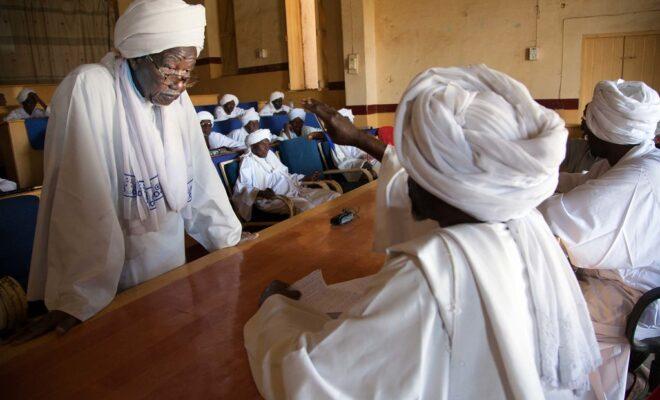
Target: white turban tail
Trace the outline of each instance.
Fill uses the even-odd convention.
[[[240,118],[242,125],[245,126],[250,122],[253,121],[260,121],[260,117],[258,113],[253,109],[255,108],[251,108],[245,112]]]
[[[300,108],[294,108],[289,111],[288,115],[289,121],[293,121],[294,119],[299,118],[304,122],[305,120],[306,114],[305,110],[304,110]]]
[[[525,86],[506,75],[482,65],[463,68],[432,68],[414,78],[405,92],[396,112],[394,139],[398,158],[409,176],[434,196],[484,222],[504,222],[518,247],[529,278],[529,287],[537,335],[536,355],[530,362],[535,363],[541,380],[548,387],[584,390],[588,387],[588,375],[601,360],[586,306],[573,272],[543,218],[535,208],[554,192],[558,179],[558,168],[564,156],[567,131],[558,115],[535,102]],[[481,293],[490,320],[497,331],[497,341],[506,363],[521,363],[520,349],[510,339],[516,335],[507,329],[509,318],[499,294]],[[505,260],[493,260],[487,269],[500,271],[505,277],[508,266]],[[476,239],[461,243],[467,255],[479,253]],[[532,382],[526,380],[524,371],[511,371],[513,382]],[[476,277],[484,265],[476,264],[471,266]]]
[[[220,105],[223,106],[228,103],[233,101],[235,106],[237,106],[239,103],[239,99],[234,95],[230,94],[226,94],[221,98],[220,103]]]
[[[214,117],[210,112],[206,111],[201,111],[197,113],[197,116],[200,122],[202,121],[209,120],[212,122],[214,121]]]
[[[343,108],[339,110],[338,109],[338,113],[344,117],[348,118],[351,122],[354,122],[354,117],[353,113],[351,109]]]
[[[270,101],[271,103],[274,101],[278,99],[283,99],[285,94],[279,91],[275,91],[271,93],[270,97]]]
[[[36,93],[35,92],[33,89],[27,88],[23,88],[19,93],[16,98],[19,104],[22,103],[27,100],[28,96],[32,93]]]
[[[601,81],[595,86],[593,98],[586,111],[586,122],[589,129],[595,136],[607,142],[624,145],[635,145],[654,138],[656,134],[660,117],[660,98],[657,92],[642,82],[617,80],[619,81]]]
[[[114,33],[114,45],[124,58],[134,58],[161,52],[170,48],[194,46],[197,50],[197,56],[201,52],[204,42],[204,30],[206,23],[204,6],[200,5],[189,5],[182,0],[135,0],[117,20]]]
[[[269,139],[269,141],[271,137],[271,133],[270,130],[266,129],[259,129],[249,134],[246,138],[246,144],[248,148],[253,145],[262,141],[265,139]]]

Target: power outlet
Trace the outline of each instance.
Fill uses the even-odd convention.
[[[358,54],[354,53],[352,53],[347,55],[347,72],[350,74],[358,74]]]
[[[530,47],[526,49],[526,59],[529,61],[534,61],[538,60],[539,52],[539,51],[538,47]]]

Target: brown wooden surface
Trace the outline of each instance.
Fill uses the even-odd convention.
[[[375,273],[384,262],[384,255],[371,253],[376,181],[330,202],[263,231],[257,240],[232,248],[218,251],[120,294],[111,305],[98,316],[84,323],[62,337],[53,334],[22,346],[0,346],[0,392],[1,399],[106,399],[159,398],[250,399],[259,397],[251,376],[243,342],[243,325],[256,312],[261,291],[273,278],[292,282],[321,267],[327,282],[334,283]],[[332,227],[328,220],[346,207],[359,208],[360,217],[344,227]]]

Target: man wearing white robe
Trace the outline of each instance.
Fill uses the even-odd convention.
[[[338,169],[359,169],[366,168],[366,169],[378,171],[380,167],[380,163],[375,159],[362,150],[354,146],[350,146],[334,144],[332,151],[333,160]],[[363,174],[359,172],[348,172],[343,174],[345,178],[348,182],[358,182]],[[354,117],[351,109],[342,108],[337,112],[342,116],[346,118],[352,123],[354,122]]]
[[[23,88],[16,97],[17,102],[22,106],[13,110],[4,117],[4,121],[7,122],[15,120],[22,120],[26,119],[48,117],[50,114],[50,109],[34,90],[29,88]],[[38,103],[42,108],[37,107]]]
[[[327,189],[306,187],[302,182],[317,180],[315,176],[307,177],[303,175],[290,173],[288,169],[270,149],[270,130],[262,129],[250,134],[247,139],[248,153],[242,158],[239,175],[234,188],[234,194],[232,199],[241,217],[247,221],[251,219],[253,205],[265,212],[277,214],[287,214],[289,210],[287,205],[282,201],[274,198],[274,195],[285,196],[293,202],[296,212],[306,211],[339,196],[339,193]]]
[[[304,137],[311,139],[314,133],[322,132],[320,128],[313,127],[305,125],[306,111],[300,108],[293,108],[288,113],[289,122],[285,124],[281,132],[276,138],[280,141],[284,141],[300,137]]]
[[[227,120],[233,118],[240,118],[244,113],[246,111],[238,107],[239,99],[235,95],[229,94],[225,94],[220,98],[219,105],[215,109],[214,113],[215,113],[216,120],[221,121]]]
[[[271,93],[268,103],[260,110],[259,115],[262,116],[272,116],[278,114],[288,114],[290,110],[289,106],[283,104],[284,98],[284,92],[276,91]]]
[[[271,294],[243,330],[253,376],[261,394],[267,399],[302,398],[450,399],[513,398],[519,399],[570,398],[588,388],[588,375],[600,362],[593,330],[588,320],[587,309],[567,260],[535,207],[554,191],[567,133],[557,114],[536,104],[524,86],[505,75],[481,66],[465,68],[431,69],[417,76],[404,94],[396,115],[395,140],[398,157],[409,176],[410,201],[417,217],[434,218],[442,228],[389,249],[389,260],[372,279],[361,299],[335,319],[288,297]],[[333,141],[350,146],[367,139],[350,140],[361,133],[335,112],[328,112],[313,103],[309,107],[325,121]]]
[[[237,244],[241,235],[241,227],[208,154],[194,108],[185,90],[187,79],[204,42],[205,11],[203,6],[186,4],[183,0],[136,0],[116,22],[114,46],[120,53],[108,53],[99,64],[84,65],[71,72],[58,87],[53,99],[44,155],[44,183],[39,210],[28,288],[28,300],[44,300],[50,313],[29,326],[20,340],[33,337],[52,329],[65,331],[77,322],[87,320],[110,303],[117,292],[157,276],[185,263],[184,230],[209,251]]]
[[[253,108],[249,108],[240,118],[243,126],[230,132],[227,136],[231,139],[244,144],[249,134],[259,129],[260,116]]]
[[[207,142],[208,148],[211,149],[225,148],[235,150],[244,150],[245,146],[244,142],[238,142],[219,132],[212,131],[212,128],[214,119],[212,114],[207,111],[199,111],[197,114],[202,130]]]
[[[580,284],[585,297],[599,342],[606,343],[622,343],[621,357],[615,353],[602,367],[601,379],[608,399],[622,399],[625,394],[625,381],[629,351],[625,336],[626,320],[635,303],[643,293],[660,285],[660,222],[660,150],[655,148],[653,141],[660,116],[660,98],[654,90],[641,82],[620,81],[601,81],[595,88],[593,100],[587,109],[586,118],[587,134],[591,152],[604,159],[594,164],[587,174],[560,174],[558,194],[545,201],[539,208],[555,235],[559,237],[573,265],[579,268]],[[656,305],[646,311],[642,318],[642,327],[655,332],[652,336],[660,336],[660,311]],[[619,376],[612,372],[617,366]]]

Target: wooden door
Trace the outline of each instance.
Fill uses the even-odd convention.
[[[622,76],[624,80],[642,81],[656,90],[660,91],[660,34],[653,34],[651,35],[640,35],[626,36],[624,42],[623,71]]]
[[[621,78],[622,74],[624,49],[624,36],[611,36],[607,37],[588,37],[583,39],[580,98],[580,116],[585,105],[592,99],[594,87],[600,80],[613,80]]]

